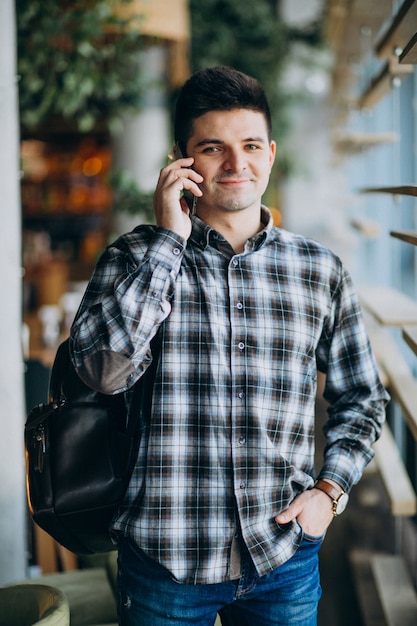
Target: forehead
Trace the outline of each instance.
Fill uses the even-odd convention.
[[[233,109],[225,111],[211,111],[195,119],[193,123],[192,132],[190,139],[198,141],[207,137],[224,141],[230,139],[243,141],[254,136],[268,138],[268,130],[266,121],[263,113],[247,109]]]

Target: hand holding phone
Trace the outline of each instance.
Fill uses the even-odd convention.
[[[155,216],[157,225],[175,232],[186,239],[190,236],[192,228],[190,216],[195,211],[198,197],[202,195],[199,185],[203,182],[203,177],[191,167],[194,161],[193,157],[184,157],[181,151],[175,147],[175,160],[171,162],[161,170],[157,185],[155,189],[153,201]],[[194,191],[188,194],[189,201],[185,196],[190,187]]]
[[[192,216],[196,214],[196,210],[198,201],[198,198],[190,191],[184,188],[183,193],[186,200],[190,210],[190,215]],[[180,145],[178,141],[176,144],[176,159],[182,158],[186,158]]]

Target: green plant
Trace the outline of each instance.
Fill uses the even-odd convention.
[[[16,0],[18,73],[20,77],[19,86],[20,117],[23,125],[31,129],[57,117],[75,122],[80,131],[89,131],[99,123],[110,126],[126,111],[139,109],[144,88],[144,78],[138,67],[140,52],[143,42],[139,32],[141,21],[140,15],[123,16],[116,11],[116,6],[131,0],[91,0],[87,1],[47,0]]]
[[[141,214],[145,219],[145,221],[149,223],[154,221],[153,202],[153,192],[145,192],[140,190],[136,182],[130,174],[126,170],[112,171],[109,176],[109,182],[113,195],[113,200],[112,204],[113,212],[124,212],[131,215]]]

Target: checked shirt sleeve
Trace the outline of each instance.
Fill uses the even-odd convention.
[[[71,330],[71,349],[73,362],[81,379],[91,387],[105,394],[119,393],[130,388],[148,367],[152,359],[150,344],[160,325],[169,316],[171,309],[170,303],[185,247],[185,241],[173,232],[160,228],[145,226],[122,237],[106,249],[98,263],[87,288]]]
[[[328,419],[324,427],[327,443],[324,456],[324,464],[319,477],[333,479],[347,491],[359,480],[366,465],[373,457],[372,443],[379,437],[385,416],[385,406],[390,398],[381,383],[364,324],[359,303],[348,274],[344,271],[340,283],[340,287],[336,290],[324,337],[318,350],[318,367],[327,374],[324,395],[329,404]]]

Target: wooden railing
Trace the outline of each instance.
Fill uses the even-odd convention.
[[[417,302],[390,287],[371,288],[359,292],[368,331],[383,382],[389,390],[394,401],[399,405],[410,432],[417,442],[417,379],[408,363],[398,342],[389,331],[390,327],[401,328],[404,341],[417,356]],[[417,622],[417,596],[414,582],[410,574],[401,544],[401,532],[396,532],[397,542],[391,554],[353,549],[349,555],[363,620],[365,626],[415,626]],[[401,455],[390,428],[386,422],[381,437],[375,445],[375,460],[390,506],[391,513],[400,530],[405,518],[414,516],[417,511],[417,497]],[[417,236],[409,233],[392,233],[392,235],[410,243],[417,243]]]

